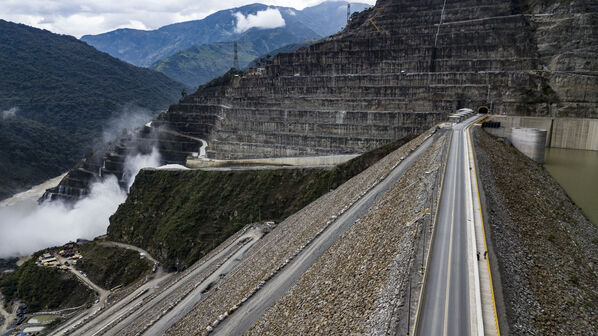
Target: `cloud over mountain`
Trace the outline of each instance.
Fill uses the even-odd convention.
[[[279,10],[274,8],[268,8],[265,10],[259,11],[255,14],[249,14],[246,16],[238,12],[234,14],[237,20],[237,24],[235,28],[235,33],[242,33],[252,28],[270,29],[275,28],[284,27],[286,23]]]

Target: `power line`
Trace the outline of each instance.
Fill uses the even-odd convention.
[[[239,70],[240,66],[239,67],[238,50],[238,45],[236,41],[234,43],[234,55],[233,68]]]

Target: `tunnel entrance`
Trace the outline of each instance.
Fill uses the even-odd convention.
[[[486,106],[480,106],[478,109],[478,113],[483,114],[488,114],[489,112],[489,108]]]

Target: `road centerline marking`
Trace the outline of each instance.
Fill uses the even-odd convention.
[[[453,243],[454,223],[455,202],[457,175],[457,170],[455,166],[454,172],[455,171],[453,178],[452,203],[451,218],[450,223],[449,246],[447,261],[448,261],[448,266],[446,282],[445,306],[444,315],[443,331],[443,335],[447,336],[448,324],[448,316],[450,297],[451,266],[452,248]],[[457,156],[460,150],[457,145]],[[453,165],[456,166],[455,164],[456,160],[453,160]],[[459,138],[456,138],[457,143]]]

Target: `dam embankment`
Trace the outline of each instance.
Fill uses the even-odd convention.
[[[582,335],[596,334],[598,326],[595,304],[598,285],[596,270],[598,263],[598,230],[584,215],[545,168],[521,154],[517,150],[474,128],[474,140],[480,183],[484,197],[486,232],[488,236],[489,258],[500,273],[498,280],[501,284],[507,322],[506,328],[501,327],[501,334],[522,335],[554,335],[564,333]]]

